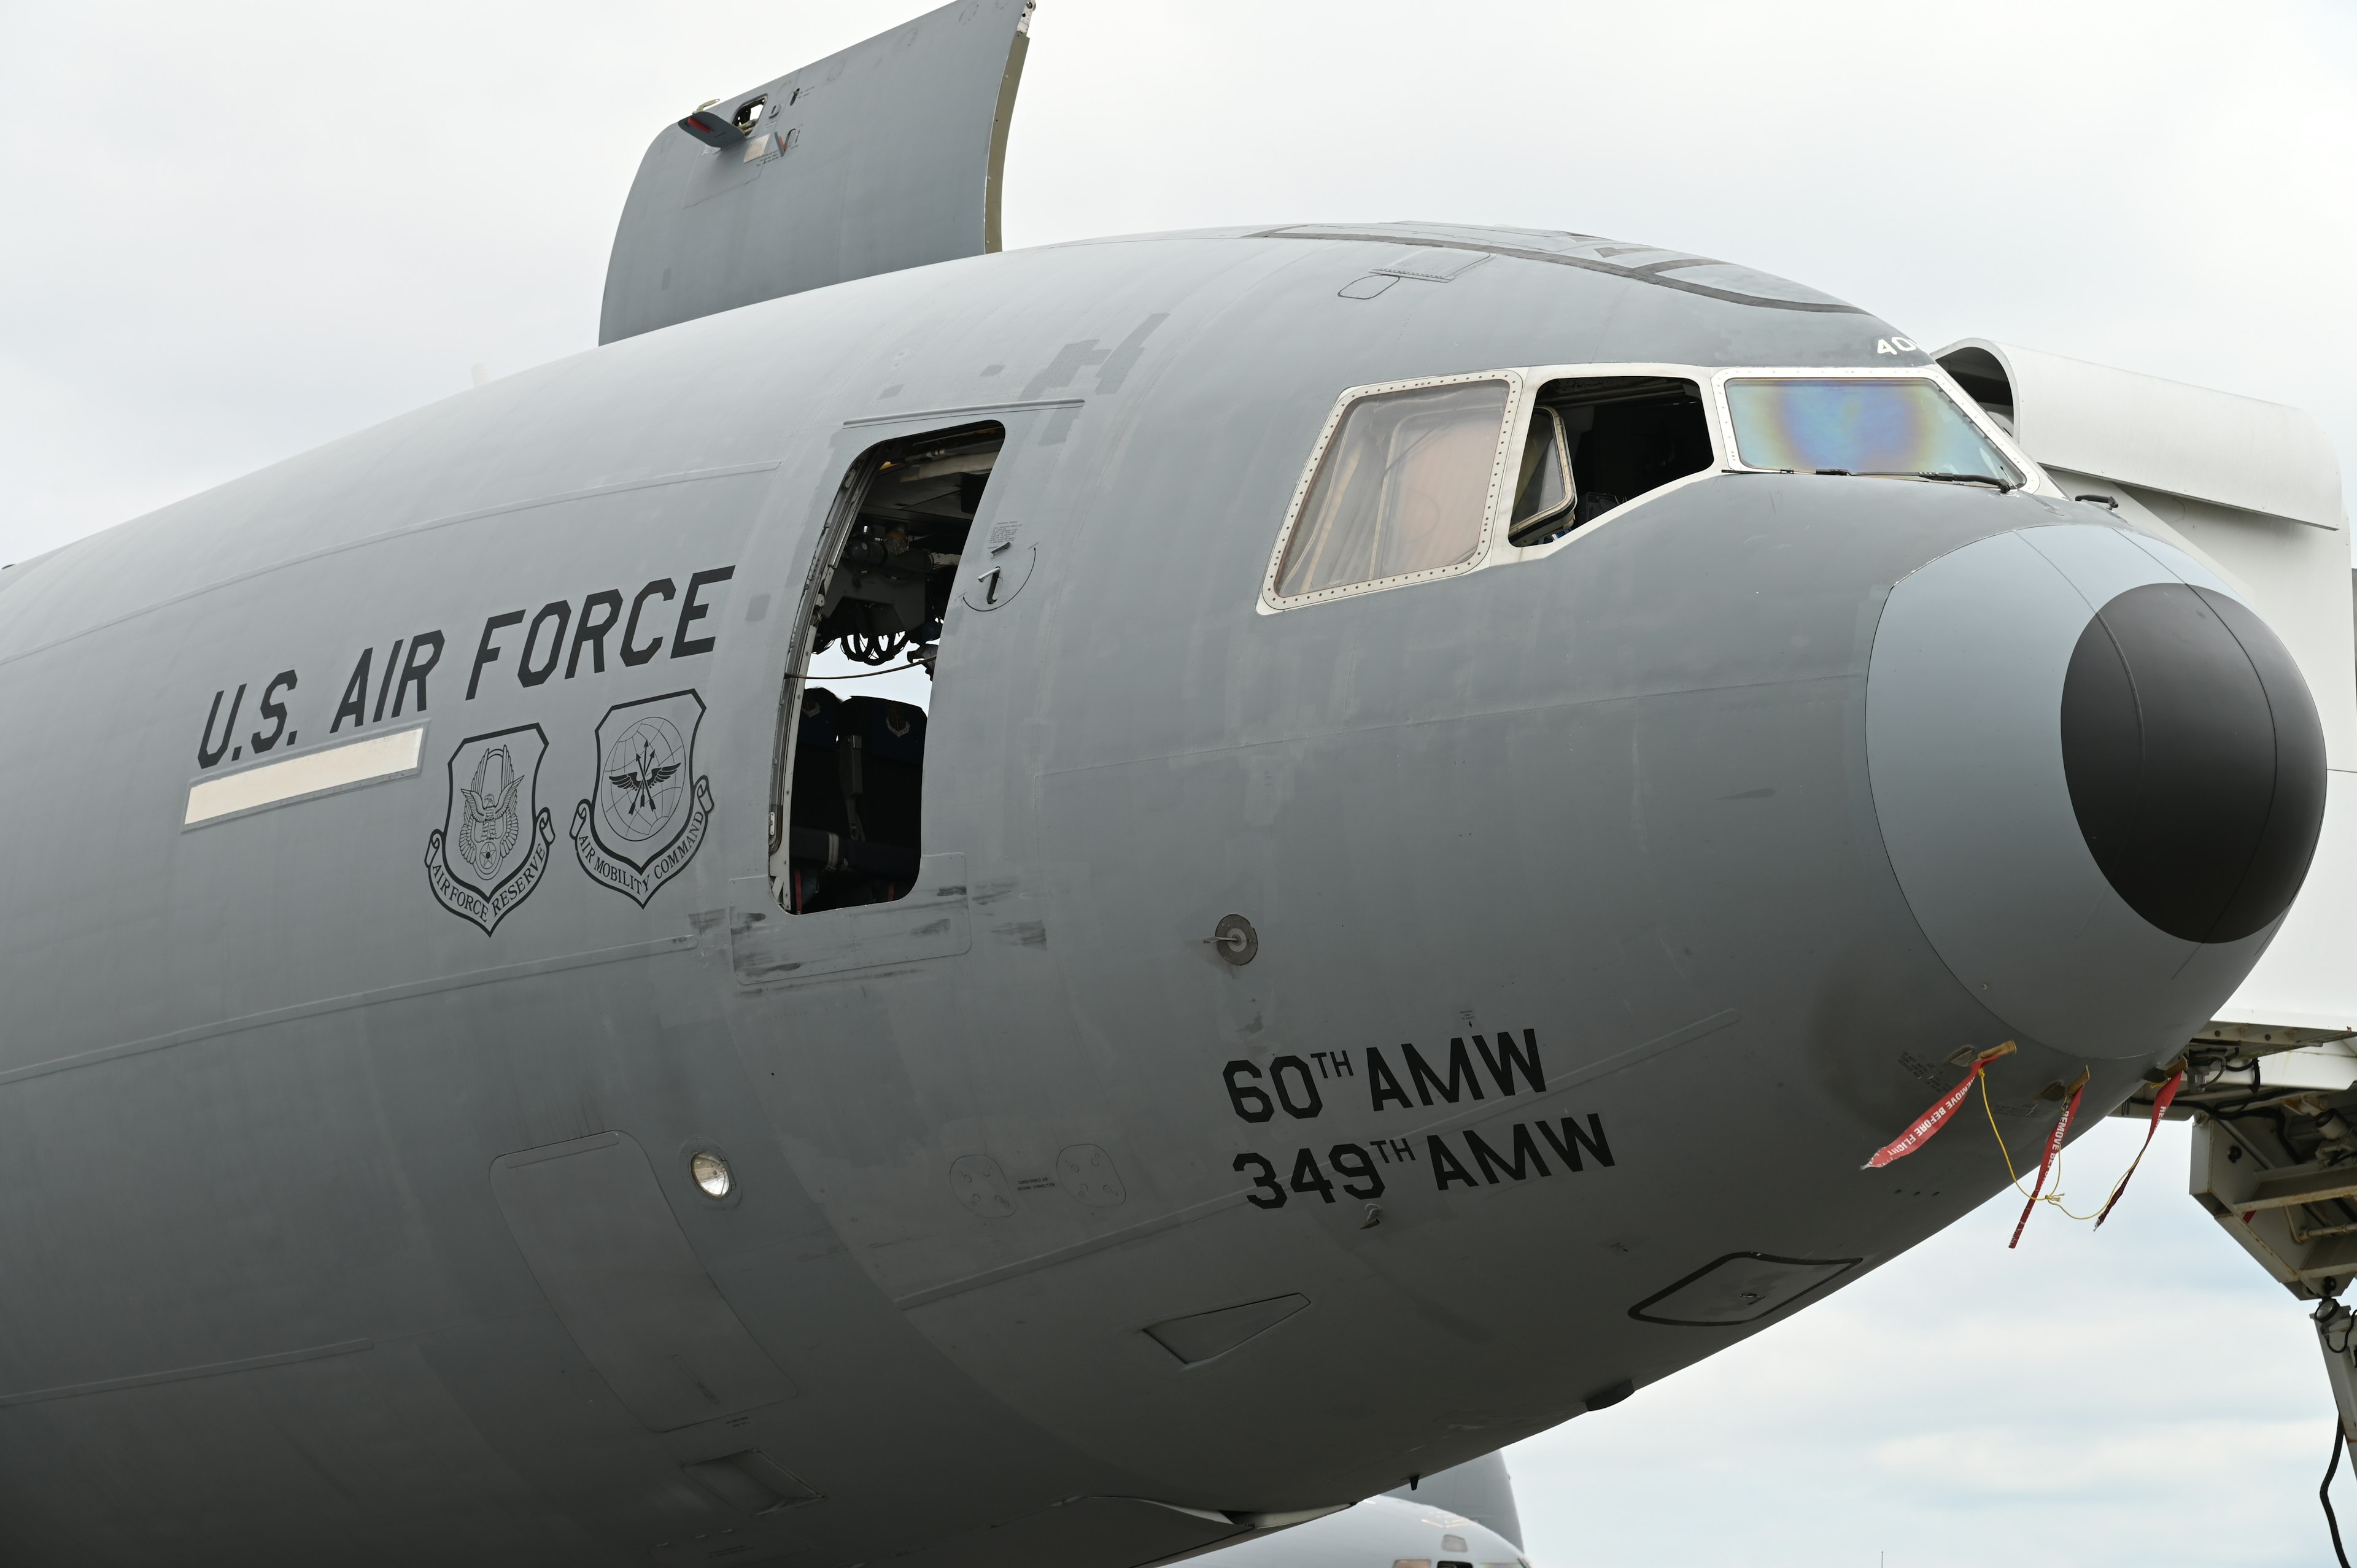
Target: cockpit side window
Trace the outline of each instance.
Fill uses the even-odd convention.
[[[1538,392],[1522,467],[1526,475],[1545,475],[1550,461],[1543,448],[1552,445],[1561,455],[1564,500],[1549,504],[1544,478],[1535,491],[1527,478],[1509,532],[1509,542],[1523,548],[1546,543],[1651,490],[1713,466],[1714,455],[1699,384],[1688,379],[1654,376],[1561,378],[1546,383]],[[1533,449],[1543,451],[1534,471]]]
[[[1501,376],[1467,377],[1367,393],[1350,399],[1329,428],[1272,569],[1268,591],[1277,600],[1307,600],[1369,585],[1444,574],[1473,564],[1481,548],[1502,476],[1507,416],[1515,384]]]

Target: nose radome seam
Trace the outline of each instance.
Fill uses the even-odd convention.
[[[1896,581],[1878,616],[1867,672],[1867,759],[1876,816],[1901,895],[1933,949],[1967,991],[2023,1037],[2101,1058],[2137,1057],[2190,1037],[2244,978],[2274,928],[2266,919],[2241,940],[2219,941],[2285,886],[2277,854],[2247,870],[2240,858],[2213,854],[2198,924],[2165,930],[2135,908],[2097,856],[2075,802],[2059,709],[2082,638],[2100,664],[2104,819],[2115,841],[2164,846],[2215,799],[2228,806],[2230,851],[2284,835],[2283,759],[2273,757],[2274,693],[2266,662],[2216,623],[2235,616],[2266,628],[2214,575],[2183,553],[2106,525],[2055,524],[1984,537],[1932,559]],[[2167,628],[2178,635],[2206,619],[2213,647],[2191,692],[2156,682],[2182,660],[2142,658],[2136,638],[2094,607],[2139,590],[2174,590]],[[2202,746],[2204,704],[2222,697],[2233,749]],[[2168,886],[2167,856],[2146,870],[2147,886]]]
[[[2100,631],[2119,668],[2129,696],[2129,715],[2135,727],[2135,759],[2139,786],[2147,765],[2150,726],[2135,667],[2115,631],[2102,618],[2100,606],[2090,606],[2090,630]],[[2145,794],[2139,787],[2132,792],[2127,836],[2133,838],[2142,826]],[[2067,737],[2069,682],[2066,675],[2064,726]],[[2067,743],[2065,748],[2066,781],[2069,772]],[[2083,816],[2081,828],[2086,829]]]

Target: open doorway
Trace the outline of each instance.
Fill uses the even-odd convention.
[[[984,423],[896,439],[865,452],[844,478],[807,585],[795,655],[785,675],[772,785],[770,871],[779,906],[796,915],[905,897],[916,878],[920,854],[929,702],[922,700],[934,671],[942,624],[971,532],[1006,435],[1001,424]]]

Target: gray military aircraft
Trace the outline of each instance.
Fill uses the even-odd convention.
[[[1989,1151],[1952,1135],[1879,1172],[1859,1166],[1991,1047],[1995,1115],[2032,1159],[2081,1076],[2097,1110],[2156,1079],[2255,963],[2300,886],[2323,814],[2323,739],[2298,669],[2242,594],[2158,530],[2064,493],[1915,341],[1858,307],[1727,262],[1576,233],[1368,221],[1136,236],[997,254],[997,194],[1029,3],[964,0],[663,128],[623,209],[597,350],[494,382],[0,573],[0,709],[9,733],[0,1088],[0,1553],[9,1563],[1146,1564],[1300,1523],[1623,1398],[1861,1276],[1989,1196]],[[811,681],[818,660],[931,678],[923,708]]]
[[[1200,1568],[1531,1568],[1523,1552],[1519,1511],[1502,1455],[1492,1454],[1341,1510],[1282,1530],[1261,1531],[1196,1559]]]

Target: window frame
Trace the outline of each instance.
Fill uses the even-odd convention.
[[[1513,366],[1447,375],[1403,379],[1348,387],[1334,401],[1299,478],[1269,557],[1255,610],[1263,616],[1537,560],[1593,537],[1598,531],[1663,496],[1725,473],[1781,473],[1743,464],[1737,447],[1725,384],[1731,379],[1919,379],[1932,381],[2023,477],[2022,491],[2049,496],[2062,494],[2040,464],[1938,365],[1706,366],[1657,360]],[[1275,595],[1276,577],[1308,493],[1343,415],[1355,401],[1378,393],[1481,381],[1506,381],[1510,387],[1508,411],[1481,528],[1472,557],[1455,565],[1286,597]],[[1529,546],[1514,545],[1507,536],[1512,501],[1508,477],[1518,473],[1538,392],[1555,381],[1641,376],[1690,381],[1700,390],[1702,412],[1714,463],[1630,499],[1557,538]],[[1576,505],[1578,464],[1571,461]]]
[[[1523,416],[1529,393],[1525,373],[1513,368],[1366,383],[1343,390],[1330,408],[1294,491],[1265,572],[1259,608],[1271,613],[1466,574],[1480,568],[1491,558],[1510,460],[1518,464],[1527,423]],[[1384,394],[1486,381],[1503,382],[1508,395],[1493,456],[1487,499],[1472,552],[1464,560],[1449,565],[1289,596],[1276,593],[1278,576],[1308,497],[1343,419],[1357,403]]]
[[[1657,499],[1725,471],[1726,456],[1731,449],[1731,427],[1726,422],[1717,396],[1709,384],[1715,371],[1708,367],[1657,361],[1535,366],[1519,369],[1530,388],[1529,398],[1534,402],[1538,393],[1554,381],[1631,377],[1688,381],[1695,386],[1713,460],[1710,464],[1630,498],[1562,535],[1530,545],[1515,545],[1501,532],[1498,548],[1481,564],[1509,564],[1542,559],[1593,535],[1605,525]],[[1512,456],[1517,473],[1528,435],[1527,420],[1519,430]],[[1577,503],[1579,473],[1577,459],[1570,459],[1575,507]]]
[[[1564,483],[1566,497],[1555,507],[1533,515],[1529,527],[1553,521],[1568,512],[1576,512],[1578,498],[1576,470],[1568,456],[1568,436],[1558,411],[1532,400],[1512,466],[1518,488],[1522,480],[1522,462],[1529,455],[1532,435],[1542,413],[1553,423],[1556,459]],[[1518,544],[1512,537],[1522,522],[1512,510],[1519,501],[1520,494],[1507,495],[1503,533],[1506,543],[1517,549],[1536,548]]]
[[[2054,493],[2041,467],[1937,364],[1925,366],[1857,367],[1738,367],[1711,371],[1711,411],[1722,432],[1721,469],[1730,473],[1781,473],[1786,470],[1753,466],[1741,458],[1726,388],[1731,380],[1803,380],[1921,381],[1930,382],[1952,403],[1973,427],[2018,472],[2024,491]]]
[[[1268,561],[1254,609],[1263,616],[1544,558],[1595,534],[1603,526],[1659,498],[1726,471],[1731,439],[1719,396],[1711,383],[1719,368],[1663,361],[1629,361],[1512,366],[1448,375],[1402,379],[1350,387],[1337,395],[1296,486]],[[1281,598],[1275,592],[1275,580],[1310,486],[1345,413],[1353,402],[1376,393],[1498,379],[1510,383],[1509,407],[1486,512],[1473,557],[1456,565]],[[1558,538],[1526,546],[1513,544],[1506,536],[1510,476],[1517,473],[1529,433],[1531,405],[1538,391],[1554,381],[1627,376],[1687,380],[1696,386],[1714,463],[1630,499]],[[1571,463],[1577,501],[1577,463]]]

